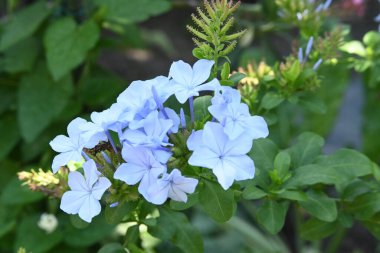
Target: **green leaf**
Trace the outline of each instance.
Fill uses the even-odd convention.
[[[193,206],[199,202],[199,198],[198,193],[196,193],[188,195],[188,199],[186,203],[182,202],[178,202],[173,200],[170,201],[170,208],[174,210],[181,211],[189,208]]]
[[[305,132],[298,137],[296,144],[292,146],[289,150],[292,159],[292,163],[295,168],[304,165],[309,164],[315,160],[315,159],[321,152],[324,142],[323,138],[313,133]]]
[[[127,245],[130,244],[135,244],[139,239],[140,235],[139,224],[138,224],[128,227],[126,234],[125,241],[125,242]]]
[[[374,214],[380,212],[380,193],[378,192],[369,192],[364,194],[357,197],[352,203],[348,204],[347,211],[353,214],[357,219],[364,220],[371,218]]]
[[[7,156],[8,153],[13,149],[20,139],[20,136],[18,128],[17,120],[16,119],[13,115],[8,115],[10,116],[2,116],[0,120],[0,160]]]
[[[218,222],[224,222],[229,220],[232,216],[235,210],[236,204],[234,198],[234,194],[232,190],[224,190],[219,184],[212,182],[208,181],[204,181],[204,184],[199,193],[199,201],[202,206],[204,211],[213,219]]]
[[[94,0],[94,3],[105,10],[106,14],[105,15],[106,20],[107,20],[123,24],[128,24],[140,22],[148,19],[149,17],[158,15],[165,12],[169,10],[171,6],[170,2],[165,0],[130,0],[126,1],[122,0],[109,0],[105,1],[101,0]]]
[[[258,188],[253,184],[250,184],[244,189],[243,194],[243,198],[249,200],[253,200],[260,199],[268,195],[267,194],[265,191],[264,191]]]
[[[278,172],[278,174],[280,178],[284,178],[287,174],[289,170],[291,161],[291,158],[288,152],[286,151],[280,151],[276,156],[274,162],[274,167]]]
[[[301,191],[285,190],[286,191],[282,191],[276,194],[277,197],[280,198],[289,200],[302,201],[306,201],[308,199],[306,194],[305,193]]]
[[[369,192],[375,191],[378,187],[375,183],[375,185],[371,185],[371,183],[363,180],[358,179],[349,183],[344,189],[341,195],[341,197],[342,199],[352,201],[358,196],[366,193]]]
[[[376,31],[368,31],[363,38],[363,40],[364,44],[368,46],[373,47],[377,46],[380,42],[380,34]]]
[[[336,171],[341,177],[340,181],[350,182],[355,178],[367,175],[372,174],[373,168],[373,163],[364,155],[354,150],[346,149],[341,149],[336,152],[330,155],[320,156],[316,161],[318,165],[324,166]]]
[[[97,252],[100,253],[125,253],[127,252],[121,244],[117,243],[110,243],[105,245]]]
[[[320,240],[332,234],[336,229],[337,224],[333,222],[327,222],[312,218],[306,222],[301,225],[300,230],[300,235],[303,239],[308,240]]]
[[[315,113],[322,114],[326,113],[326,106],[324,102],[319,98],[315,96],[312,97],[302,98],[299,100],[299,104],[303,106],[310,111]]]
[[[208,108],[211,104],[211,98],[213,97],[206,95],[208,96],[203,96],[199,97],[194,100],[194,109],[195,121],[200,121],[204,120],[204,118],[210,115]]]
[[[70,225],[68,219],[66,225],[62,231],[64,235],[64,240],[66,244],[75,247],[87,247],[91,245],[96,243],[102,239],[110,235],[116,226],[107,224],[103,215],[95,217],[89,225],[83,229],[78,229]],[[65,220],[65,217],[67,220],[67,215],[65,215],[64,218],[60,219],[60,222]]]
[[[286,79],[291,82],[294,82],[299,76],[301,72],[301,63],[297,60],[293,62],[292,66],[288,69],[284,71],[282,73],[285,78]]]
[[[29,204],[40,200],[45,197],[42,193],[38,192],[34,192],[30,190],[27,186],[23,186],[20,184],[22,184],[17,178],[13,178],[6,186],[2,193],[1,194],[0,201],[2,204],[9,205],[20,205]]]
[[[40,64],[36,70],[29,74],[24,76],[21,81],[18,93],[18,104],[19,102],[18,118],[21,134],[24,139],[28,142],[31,142],[36,139],[47,126],[57,117],[58,117],[65,107],[73,90],[71,77],[67,76],[58,82],[54,82],[51,78],[45,65]]]
[[[55,246],[61,242],[63,234],[60,228],[57,228],[53,233],[48,233],[37,226],[39,219],[39,215],[29,215],[24,218],[18,226],[17,233],[15,241],[15,253],[19,247],[24,247],[29,251],[35,253],[41,253],[48,252]]]
[[[284,187],[287,188],[299,188],[297,187],[312,185],[320,183],[325,184],[336,184],[341,182],[341,177],[339,173],[335,170],[329,167],[319,165],[315,164],[309,164],[311,165],[306,165],[296,168],[293,175],[285,184]]]
[[[230,73],[230,66],[229,62],[225,62],[223,65],[221,73],[221,79],[224,80],[228,80]]]
[[[359,56],[364,57],[366,56],[366,50],[362,43],[359,41],[350,41],[341,46],[340,49],[341,50],[350,54],[355,54]]]
[[[372,234],[374,236],[379,240],[380,240],[380,214],[378,214],[376,215],[370,219],[362,222],[363,224]]]
[[[24,8],[15,14],[8,17],[8,21],[5,26],[2,36],[0,40],[0,51],[3,51],[7,49],[11,46],[24,39],[28,37],[34,33],[45,19],[50,15],[50,10],[46,7],[47,5],[45,1],[36,1],[36,3]]]
[[[237,73],[232,74],[229,78],[229,82],[230,80],[233,84],[231,86],[240,82],[242,79],[246,77],[246,74],[237,72]]]
[[[270,110],[280,105],[284,100],[284,99],[281,95],[271,92],[269,92],[265,94],[261,102],[261,107],[263,107],[265,109]]]
[[[160,215],[157,222],[157,225],[154,227],[149,227],[149,231],[152,235],[157,237],[163,240],[169,240],[184,252],[186,253],[203,252],[203,243],[202,238],[200,234],[188,221],[187,217],[183,213],[175,212],[169,209],[165,208],[159,208]]]
[[[59,80],[67,74],[73,69],[80,65],[85,59],[89,50],[95,46],[99,38],[99,29],[95,21],[89,20],[78,26],[72,18],[62,18],[52,23],[47,29],[44,38],[44,43],[46,50],[46,56],[49,69],[53,76],[54,80]]]
[[[335,201],[322,192],[311,190],[307,192],[307,199],[308,200],[299,202],[300,206],[306,210],[309,213],[322,221],[331,222],[337,219],[337,209]]]
[[[137,205],[137,202],[123,202],[125,203],[120,203],[115,207],[110,207],[108,204],[105,209],[105,217],[107,222],[111,224],[117,224],[119,223],[135,209]]]
[[[282,228],[284,226],[285,218],[287,211],[288,207],[288,203],[284,202],[283,203],[279,203],[273,200],[267,200],[258,208],[257,213],[257,220],[266,230],[272,234],[277,234]]]
[[[34,38],[28,38],[17,43],[8,49],[4,53],[4,71],[12,74],[32,70],[34,64],[37,58],[39,49],[38,46],[38,41]]]

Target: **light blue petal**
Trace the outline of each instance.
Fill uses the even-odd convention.
[[[217,178],[218,181],[222,188],[226,190],[233,184],[235,176],[236,176],[236,171],[234,167],[229,163],[228,163],[221,161],[213,168],[213,172]]]
[[[165,180],[158,180],[157,183],[149,187],[147,197],[148,195],[147,201],[148,201],[154,204],[159,205],[163,204],[167,199],[168,197],[170,185],[170,182]]]
[[[237,121],[238,120],[233,121],[231,118],[227,118],[225,122],[224,131],[228,136],[230,140],[234,140],[235,139],[245,132],[246,129],[242,127],[241,122]]]
[[[122,139],[127,141],[133,145],[134,146],[135,146],[139,144],[145,143],[147,138],[146,137],[146,136],[142,131],[136,130],[127,129],[123,134]]]
[[[49,143],[53,150],[57,152],[68,152],[73,150],[73,144],[71,140],[71,139],[66,136],[62,135],[58,135]]]
[[[247,138],[247,137],[244,133],[236,138],[227,142],[225,148],[225,152],[226,156],[238,156],[247,154],[251,149],[252,147],[253,142],[251,138]]]
[[[187,141],[187,145],[188,149],[192,151],[204,145],[203,142],[202,135],[203,137],[203,130],[199,130],[197,131],[193,131],[189,137]]]
[[[212,66],[214,65],[214,61],[202,59],[200,60],[198,60],[193,66],[193,70],[192,83],[196,85],[198,85],[204,83],[209,78],[211,71]]]
[[[143,166],[130,163],[125,163],[121,165],[120,165],[114,174],[114,178],[123,181],[129,185],[134,185],[138,183],[141,180],[145,173],[147,173],[148,169],[147,167],[143,167]]]
[[[100,174],[97,169],[95,163],[92,159],[87,161],[83,164],[84,175],[85,175],[86,182],[88,189],[92,189],[92,188],[94,184],[98,179]]]
[[[178,131],[179,126],[180,122],[180,118],[176,112],[173,109],[169,108],[164,108],[164,109],[170,120],[172,120],[172,127],[170,129],[172,133],[177,133]],[[162,113],[161,112],[161,117],[164,117]]]
[[[207,83],[200,85],[195,88],[195,91],[199,92],[202,91],[213,91],[217,90],[220,86],[220,84],[219,82],[216,78]]]
[[[194,166],[198,166],[205,167],[211,169],[215,167],[219,162],[220,161],[219,154],[214,153],[214,152],[206,147],[200,147],[195,150],[190,157],[188,161],[189,164]]]
[[[193,71],[190,65],[181,60],[179,61],[173,62],[170,68],[169,75],[169,77],[173,78],[176,82],[186,86],[190,86],[192,84],[193,72]]]
[[[199,96],[199,93],[193,89],[189,89],[186,87],[182,87],[178,89],[177,88],[175,95],[176,99],[182,104],[184,104],[187,100],[189,97],[194,96]]]
[[[181,202],[187,202],[187,196],[185,192],[181,191],[181,189],[177,188],[176,187],[172,185],[172,188],[171,186],[168,193],[168,197],[176,201]]]
[[[268,126],[263,117],[257,116],[251,116],[245,120],[245,124],[247,125],[247,132],[253,139],[264,138],[268,136],[269,134]]]
[[[89,223],[92,221],[92,218],[99,214],[101,210],[101,206],[98,200],[95,199],[92,195],[88,195],[85,199],[78,213],[80,218]]]
[[[96,183],[94,185],[91,192],[92,195],[95,199],[100,200],[105,191],[112,185],[109,179],[104,177],[100,177]]]
[[[255,170],[255,168],[254,163],[252,159],[246,155],[243,155],[245,156],[227,157],[223,160],[224,162],[229,164],[229,166],[234,167],[236,171],[235,180],[245,180],[254,178]]]
[[[70,122],[67,128],[68,135],[71,139],[72,138],[81,134],[82,133],[81,126],[86,123],[87,123],[87,121],[79,117],[76,118]]]
[[[153,149],[152,152],[157,161],[163,164],[166,164],[168,160],[169,160],[172,155],[172,153],[168,151],[166,151],[162,149],[156,148],[158,149]]]
[[[83,160],[83,157],[76,151],[69,151],[71,152],[67,152],[56,155],[53,160],[52,167],[53,172],[56,173],[61,166],[63,166],[67,165],[69,161],[74,161],[79,162]]]
[[[71,190],[76,191],[81,191],[85,192],[89,190],[89,188],[88,188],[85,180],[82,174],[77,171],[72,171],[74,172],[70,172],[68,176],[68,184]]]
[[[60,209],[69,214],[77,214],[82,205],[87,197],[89,196],[89,192],[79,191],[68,191],[63,194],[63,195],[61,199]]]
[[[213,122],[207,122],[204,127],[204,129],[202,137],[203,143],[211,150],[217,154],[222,155],[224,154],[224,150],[225,144],[229,142],[229,140],[227,136],[224,132],[223,126],[219,123]]]

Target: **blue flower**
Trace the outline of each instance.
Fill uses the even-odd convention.
[[[124,181],[127,185],[134,185],[140,182],[138,189],[141,194],[146,198],[148,198],[147,191],[149,187],[155,183],[160,175],[166,172],[166,167],[156,160],[155,156],[150,149],[141,147],[133,147],[125,145],[122,151],[122,157],[128,163],[124,163],[119,166],[114,174],[114,178]]]
[[[253,160],[249,156],[245,155],[251,150],[252,144],[252,140],[244,135],[241,135],[234,140],[230,140],[221,124],[214,122],[207,122],[203,130],[197,131],[192,133],[187,141],[187,145],[189,149],[194,151],[189,159],[188,164],[195,166],[199,166],[211,169],[216,176],[218,181],[224,189],[228,189],[233,184],[234,180],[242,180],[251,179],[254,177],[255,169]]]
[[[167,133],[171,129],[173,125],[173,121],[169,119],[163,119],[159,117],[159,113],[155,110],[150,113],[145,119],[141,120],[141,128],[137,129],[126,129],[122,136],[122,141],[126,141],[133,146],[140,146],[154,148],[171,145],[168,141]]]
[[[123,108],[123,112],[120,115],[119,120],[130,122],[131,121],[145,118],[151,111],[156,110],[158,106],[153,96],[152,87],[155,87],[158,97],[162,104],[173,94],[173,87],[169,84],[169,80],[167,77],[159,76],[153,79],[144,81],[136,81],[132,82],[128,88],[118,96],[117,101],[118,105]]]
[[[182,61],[177,61],[172,64],[169,73],[169,77],[172,78],[174,92],[177,99],[182,104],[186,102],[189,97],[198,96],[200,91],[204,91],[209,90],[213,91],[220,86],[219,81],[216,79],[211,80],[210,82],[204,83],[209,78],[212,66],[214,65],[214,61],[204,60],[203,59],[197,61],[192,67],[188,64]]]
[[[64,193],[62,197],[61,202],[60,208],[65,212],[69,214],[79,214],[80,218],[87,222],[91,222],[93,217],[99,214],[101,210],[101,206],[99,201],[106,190],[111,186],[111,182],[105,177],[100,177],[100,173],[97,171],[95,162],[93,160],[89,160],[83,164],[84,173],[85,177],[80,173],[76,171],[70,173],[68,177],[68,184],[71,190]]]
[[[147,200],[152,203],[158,205],[162,204],[169,198],[170,198],[176,201],[183,202],[187,202],[187,197],[186,193],[189,194],[193,193],[198,183],[198,179],[189,178],[182,176],[180,171],[178,169],[174,169],[170,174],[164,174],[162,178],[157,180],[157,182],[151,186],[148,190],[148,196]]]
[[[208,109],[214,118],[215,117],[224,127],[224,131],[232,141],[238,137],[243,134],[251,139],[263,138],[267,137],[269,133],[267,125],[265,121],[262,117],[258,116],[251,116],[247,105],[243,103],[231,103],[224,105],[211,105]]]
[[[83,160],[82,153],[83,148],[88,147],[88,140],[83,137],[81,127],[82,125],[87,123],[87,121],[83,119],[78,117],[70,122],[67,128],[68,136],[60,135],[56,137],[49,143],[53,150],[61,153],[57,155],[53,158],[52,169],[55,174],[61,166],[65,166],[70,161],[74,161],[79,162]]]

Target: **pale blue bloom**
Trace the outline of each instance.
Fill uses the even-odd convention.
[[[320,59],[313,65],[313,70],[317,70],[322,63],[323,61],[324,60]]]
[[[206,60],[202,59],[197,61],[192,67],[188,64],[182,61],[177,61],[172,64],[169,73],[169,77],[172,78],[172,83],[175,95],[178,101],[182,104],[186,102],[189,97],[198,96],[200,91],[213,91],[220,86],[218,79],[214,79],[209,82],[205,83],[210,75],[212,66],[214,65],[214,61]]]
[[[221,105],[226,106],[227,104],[234,103],[240,103],[241,99],[241,96],[239,91],[235,89],[228,86],[221,86],[220,88],[215,94],[211,101],[213,105]]]
[[[89,160],[83,164],[83,168],[85,177],[80,173],[76,171],[70,173],[68,177],[68,184],[71,190],[64,193],[62,197],[61,202],[60,208],[65,212],[69,214],[79,214],[80,218],[87,222],[91,222],[93,217],[99,214],[101,210],[101,206],[99,201],[106,190],[111,186],[111,182],[105,177],[101,177],[99,172],[97,171],[95,162],[93,160]]]
[[[174,169],[170,174],[164,174],[162,178],[158,179],[156,183],[151,186],[148,190],[148,196],[147,200],[152,203],[158,205],[162,204],[169,198],[179,202],[187,202],[187,194],[190,194],[194,192],[196,187],[198,183],[197,179],[185,177],[181,175],[181,173],[178,169]]]
[[[145,198],[148,198],[147,191],[149,187],[155,183],[160,175],[166,172],[166,167],[156,160],[156,158],[150,149],[141,147],[133,147],[124,145],[122,152],[122,157],[128,163],[124,163],[119,166],[114,174],[114,178],[124,181],[127,185],[134,185],[140,182],[138,190]]]
[[[133,146],[140,146],[154,148],[162,146],[166,146],[171,145],[168,141],[167,133],[171,129],[173,125],[173,121],[169,119],[163,119],[159,117],[159,113],[155,110],[150,113],[145,119],[141,120],[141,128],[137,129],[126,129],[121,137],[121,141],[125,141]]]
[[[49,143],[53,150],[61,154],[56,155],[53,160],[52,167],[53,172],[56,173],[61,166],[65,166],[70,161],[74,161],[79,162],[83,160],[82,153],[83,148],[85,147],[89,148],[88,142],[89,141],[82,136],[81,126],[87,123],[87,121],[83,119],[78,117],[70,122],[67,128],[68,136],[60,135],[56,137]]]
[[[219,92],[217,96],[222,96],[225,99],[213,99],[212,102],[216,102],[207,108],[212,115],[212,116],[220,122],[224,127],[224,131],[232,141],[242,134],[246,135],[246,137],[251,138],[251,140],[259,138],[265,138],[269,133],[267,125],[265,121],[262,117],[258,116],[251,116],[247,105],[243,103],[240,103],[240,94],[237,94],[228,89],[227,89],[220,95]],[[220,102],[224,100],[225,102]]]
[[[305,53],[306,57],[308,57],[311,52],[314,40],[314,38],[312,37],[310,37],[308,42],[307,45]]]
[[[216,176],[219,183],[224,189],[228,189],[233,184],[234,180],[242,180],[251,179],[254,177],[255,169],[253,160],[249,156],[245,155],[251,150],[252,144],[252,140],[244,135],[241,135],[234,140],[230,140],[225,132],[223,127],[221,124],[213,122],[207,122],[203,130],[197,131],[192,133],[187,142],[187,145],[189,149],[194,151],[189,159],[188,164],[195,166],[199,166],[211,169]]]
[[[132,82],[128,88],[118,96],[117,103],[123,108],[123,112],[120,115],[119,121],[120,120],[129,122],[136,119],[142,119],[146,117],[151,111],[156,110],[158,106],[153,96],[152,87],[155,87],[159,99],[162,104],[173,94],[173,86],[169,84],[169,80],[167,77],[159,76],[153,79],[144,81],[136,81]]]

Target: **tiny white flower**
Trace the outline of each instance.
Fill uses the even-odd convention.
[[[55,231],[58,225],[58,221],[54,214],[43,213],[40,218],[38,222],[38,227],[45,231],[49,234]]]

